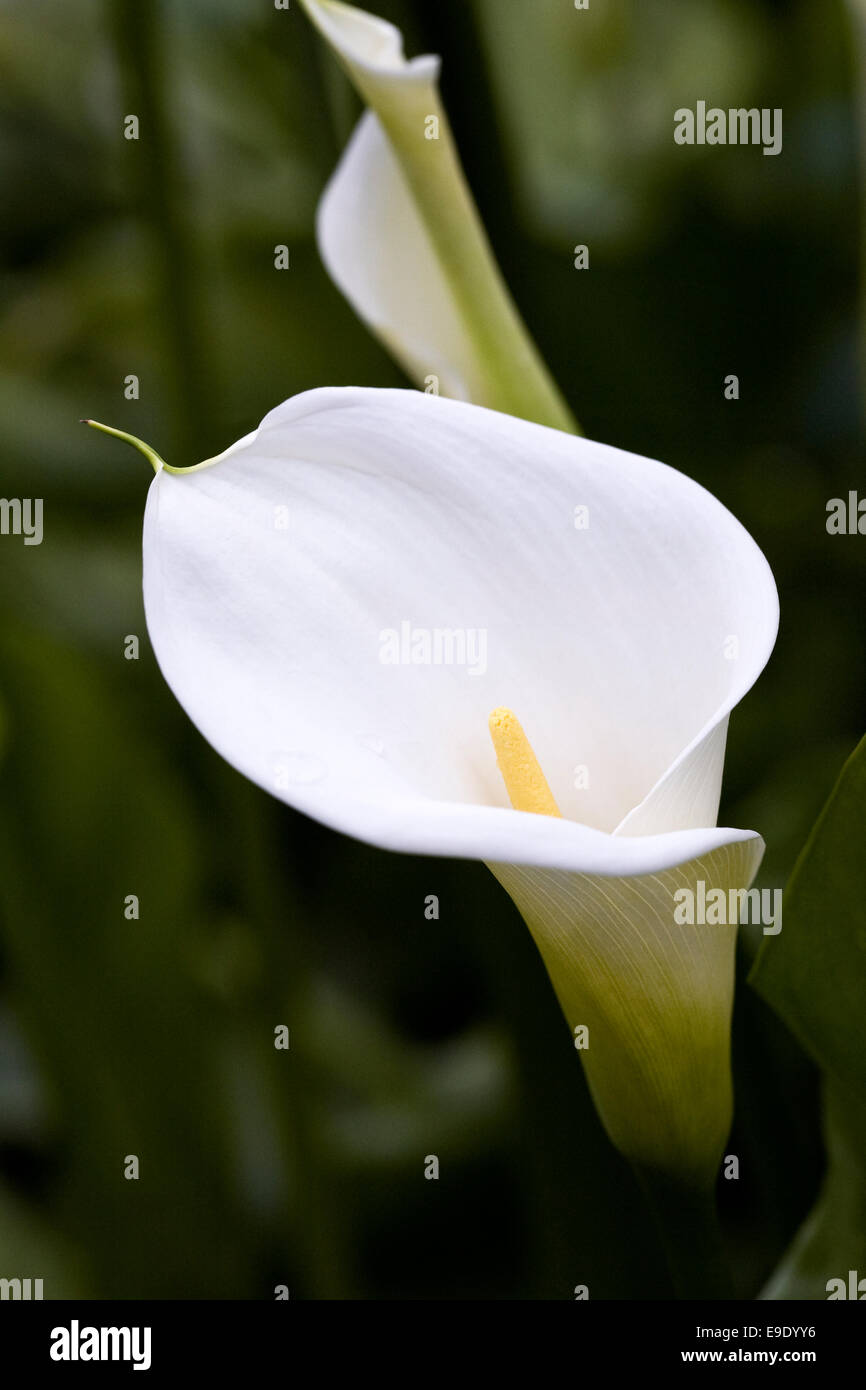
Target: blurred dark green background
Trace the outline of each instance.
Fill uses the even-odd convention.
[[[657,1245],[632,1178],[601,1132],[541,962],[511,904],[483,866],[389,856],[332,835],[246,785],[204,744],[161,680],[149,650],[140,599],[140,526],[150,470],[138,456],[76,423],[86,414],[139,434],[177,465],[223,450],[287,395],[321,384],[406,384],[324,275],[312,235],[316,201],[356,116],[355,100],[296,5],[286,12],[263,0],[5,0],[0,3],[0,492],[45,500],[44,544],[0,537],[0,908],[0,1277],[44,1277],[46,1297],[272,1298],[277,1283],[299,1298],[570,1298],[579,1283],[595,1298],[667,1298]],[[779,887],[864,723],[863,539],[826,535],[825,502],[863,483],[856,362],[857,240],[852,61],[842,6],[796,0],[622,0],[576,13],[568,0],[378,0],[378,12],[405,28],[408,53],[441,52],[444,95],[487,228],[522,311],[589,435],[670,462],[708,486],[740,517],[770,558],[782,596],[782,633],[769,670],[732,720],[723,823],[758,828],[769,842],[761,883]],[[815,1072],[772,1015],[742,983],[735,1026],[738,1180],[719,1194],[740,1294],[754,1296],[812,1203],[823,1167]],[[784,108],[784,152],[676,147],[672,112],[696,103]],[[290,245],[291,270],[274,271],[274,245]],[[590,270],[572,268],[576,243],[590,246]],[[140,116],[141,139],[123,139],[125,114]],[[740,376],[740,401],[723,399],[726,374]],[[141,660],[124,660],[126,635],[141,637]],[[439,1156],[441,1180],[424,1180],[425,1155]],[[290,1051],[274,1050],[276,1025],[290,1027]],[[440,921],[424,920],[428,893],[440,896]],[[127,1154],[140,1157],[140,1181],[123,1178]],[[124,919],[126,895],[139,895],[140,920]],[[140,377],[140,399],[124,399],[127,375]],[[743,938],[744,970],[758,943]]]

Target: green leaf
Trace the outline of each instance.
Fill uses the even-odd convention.
[[[817,821],[798,860],[784,896],[782,932],[776,937],[766,937],[749,978],[752,985],[786,1022],[794,1034],[830,1077],[860,1096],[866,1094],[866,1034],[863,1029],[863,1009],[866,996],[866,856],[863,852],[862,830],[866,798],[866,739],[862,740],[843,768],[838,782]]]
[[[828,1298],[827,1284],[830,1279],[843,1279],[847,1288],[849,1271],[856,1270],[858,1280],[866,1275],[866,1104],[834,1082],[829,1082],[825,1090],[825,1128],[829,1165],[818,1201],[760,1296],[764,1300],[819,1300]]]
[[[866,802],[866,738],[851,755],[798,860],[785,894],[782,932],[765,939],[749,980],[783,1019],[825,1072],[825,1137],[829,1164],[818,1200],[760,1297],[766,1299],[825,1300],[829,1279],[847,1280],[850,1269],[866,1276],[866,1040],[862,1028],[863,1000],[866,995],[866,865],[858,835]]]

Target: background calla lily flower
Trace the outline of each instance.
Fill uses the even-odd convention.
[[[499,272],[462,169],[438,90],[439,58],[431,55],[405,60],[401,32],[387,22],[347,5],[321,0],[301,0],[308,14],[333,50],[368,106],[322,199],[317,224],[319,247],[328,272],[358,313],[420,386],[435,376],[442,394],[506,411],[563,429],[574,429],[574,421],[529,336]]]
[[[760,674],[774,643],[778,617],[776,590],[764,556],[734,517],[697,483],[665,465],[475,406],[408,391],[345,388],[312,391],[281,404],[239,445],[185,475],[157,467],[144,523],[144,595],[148,628],[163,675],[200,731],[231,764],[255,782],[328,826],[391,850],[484,859],[510,893],[535,937],[571,1028],[589,1026],[589,1048],[581,1054],[599,1111],[615,1143],[637,1164],[706,1186],[714,1174],[730,1120],[729,1035],[736,926],[675,926],[673,892],[702,878],[715,888],[746,887],[757,869],[764,845],[754,832],[716,827],[728,713]],[[504,703],[518,712],[562,816],[511,809],[486,728],[489,712]],[[428,639],[449,632],[447,656]]]

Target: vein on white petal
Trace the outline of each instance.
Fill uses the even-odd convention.
[[[703,1180],[715,1170],[727,1133],[731,1114],[730,1023],[733,995],[736,924],[677,926],[674,917],[675,893],[703,879],[724,891],[750,884],[761,856],[759,843],[731,843],[658,873],[610,881],[581,873],[567,874],[497,862],[489,865],[526,920],[542,956],[570,1030],[580,1024],[589,1028],[590,1046],[580,1054],[596,1104],[612,1140],[632,1160],[651,1167],[679,1163],[693,1178]]]

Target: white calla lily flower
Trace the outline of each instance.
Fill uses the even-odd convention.
[[[387,22],[336,0],[302,0],[305,10],[334,51],[369,109],[363,116],[321,201],[317,222],[318,243],[327,271],[355,309],[418,385],[569,431],[576,426],[523,324],[497,266],[465,178],[438,90],[439,58],[432,55],[406,60],[400,31]]]
[[[149,634],[164,677],[199,730],[226,760],[258,785],[332,828],[387,849],[485,860],[511,895],[532,931],[572,1030],[587,1027],[589,1046],[580,1053],[600,1113],[614,1142],[637,1164],[706,1185],[713,1176],[730,1120],[729,1052],[736,926],[677,926],[673,893],[681,887],[746,888],[757,870],[764,844],[755,832],[716,827],[728,714],[763,670],[779,621],[776,591],[767,563],[741,524],[702,487],[666,465],[489,410],[412,391],[343,388],[310,391],[276,407],[253,433],[207,465],[169,472],[157,459],[144,522],[144,597]]]

